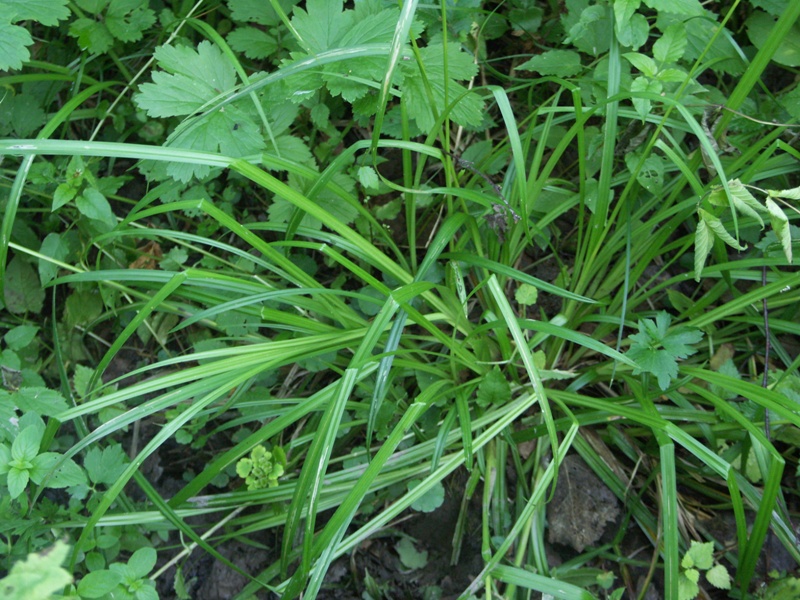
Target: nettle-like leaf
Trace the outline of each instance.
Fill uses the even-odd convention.
[[[162,46],[156,49],[155,57],[163,71],[155,72],[152,77],[154,83],[146,83],[141,86],[141,92],[134,97],[134,102],[151,117],[168,117],[194,114],[208,103],[235,87],[236,77],[234,68],[227,60],[218,47],[207,41],[203,41],[194,49],[188,47]],[[172,136],[169,141],[170,145],[197,150],[217,152],[235,158],[257,153],[265,148],[265,143],[259,127],[245,110],[234,104],[205,116],[202,120]],[[202,178],[210,174],[210,167],[200,165],[171,163],[167,168],[167,174],[180,181],[187,182],[194,176]]]
[[[124,42],[132,42],[142,39],[144,31],[152,26],[156,20],[155,12],[139,0],[76,0],[76,4],[87,13],[92,14],[95,18],[85,17],[77,19],[70,25],[69,32],[71,36],[76,37],[81,48],[86,49],[93,53],[106,53],[113,46],[115,39]]]
[[[241,22],[252,22],[267,26],[274,26],[280,24],[280,18],[273,8],[270,1],[256,0],[228,0],[228,5],[231,12],[232,19]],[[279,0],[279,4],[284,11],[288,13],[298,0]]]
[[[638,324],[639,333],[628,337],[632,342],[627,354],[630,358],[639,364],[641,368],[635,370],[634,374],[645,372],[655,375],[662,390],[666,390],[669,386],[670,382],[678,376],[678,359],[683,359],[695,353],[696,349],[692,345],[700,341],[704,335],[702,331],[685,326],[677,326],[670,331],[671,317],[666,311],[661,311],[656,316],[656,320],[648,319],[640,320]]]
[[[0,0],[0,71],[13,70],[22,68],[23,63],[30,60],[30,53],[27,47],[33,44],[33,39],[29,32],[29,27],[23,27],[15,24],[24,21],[36,21],[46,26],[55,26],[61,20],[68,18],[70,14],[67,4],[68,0]]]

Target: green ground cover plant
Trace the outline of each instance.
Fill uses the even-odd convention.
[[[795,591],[800,382],[800,275],[798,269],[800,3],[789,0],[536,0],[419,2],[378,0],[0,0],[0,370],[0,589],[9,597],[150,598],[210,598],[211,563],[240,578],[226,597],[293,598],[597,598],[790,597]],[[608,500],[601,516],[576,483],[590,478]],[[431,526],[444,546],[422,539]]]

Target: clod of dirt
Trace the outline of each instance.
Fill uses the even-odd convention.
[[[560,468],[554,497],[547,507],[547,518],[549,526],[549,542],[570,546],[579,552],[598,541],[604,533],[607,524],[615,521],[619,515],[619,504],[617,499],[608,488],[585,464],[581,458],[576,455],[571,455],[566,457]]]

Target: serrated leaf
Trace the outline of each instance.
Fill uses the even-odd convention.
[[[481,406],[486,407],[492,405],[502,405],[509,402],[511,398],[511,390],[509,382],[498,367],[494,366],[483,378],[478,387],[476,402]]]
[[[332,48],[338,47],[338,42],[354,24],[352,11],[343,12],[343,0],[307,0],[304,8],[295,8],[291,21],[295,29],[300,36],[305,50],[313,54],[319,53]]]
[[[711,568],[713,564],[713,560],[714,546],[713,542],[708,542],[702,543],[692,540],[690,547],[687,551],[685,557],[691,560],[691,566],[701,570],[707,570]]]
[[[100,54],[108,52],[113,45],[114,39],[111,33],[105,25],[93,19],[85,18],[79,18],[71,23],[69,29],[69,35],[76,38],[80,47],[93,53]]]
[[[21,69],[24,62],[30,61],[30,53],[27,47],[33,44],[33,40],[30,34],[25,28],[12,24],[7,21],[0,21],[0,71],[15,70]]]
[[[222,93],[234,87],[236,82],[235,71],[233,67],[226,59],[219,48],[207,41],[202,41],[195,50],[188,47],[161,46],[156,49],[154,55],[159,65],[164,71],[153,73],[153,83],[141,85],[141,92],[134,97],[135,103],[153,117],[162,117],[186,115],[190,114]]]
[[[228,35],[227,40],[232,49],[252,59],[264,59],[274,54],[278,47],[276,40],[270,35],[264,31],[256,28],[247,26],[249,27],[239,27],[235,29]]]
[[[792,244],[791,233],[787,217],[778,204],[774,202],[771,198],[767,198],[766,203],[766,207],[769,212],[770,219],[773,230],[778,240],[789,263],[792,263]]]
[[[41,387],[23,387],[12,394],[12,399],[15,405],[24,411],[32,411],[43,416],[53,416],[68,409],[68,404],[62,395],[57,391]]]
[[[360,166],[357,171],[357,176],[362,186],[368,189],[377,189],[379,185],[379,179],[377,174],[373,168],[369,166]]]
[[[719,218],[704,209],[698,209],[698,213],[703,221],[705,222],[710,230],[727,244],[740,252],[746,248],[741,246],[727,231]]]
[[[79,364],[75,366],[75,371],[73,377],[73,385],[75,392],[81,399],[85,398],[88,392],[88,387],[94,374],[94,369]]]
[[[569,50],[550,50],[535,56],[518,66],[516,70],[522,70],[533,71],[543,75],[552,75],[565,78],[573,76],[582,71],[583,67],[581,63],[580,56],[577,52]]]
[[[688,578],[685,573],[681,573],[678,583],[678,600],[694,600],[698,595],[700,590],[697,583]]]
[[[115,443],[101,450],[95,447],[88,451],[83,462],[90,480],[94,483],[113,484],[125,469],[129,460],[127,456],[120,445]]]
[[[444,73],[443,63],[444,47],[439,43],[420,49],[419,53],[422,60],[437,112],[441,114],[445,108],[444,101],[445,85],[448,92],[447,96],[450,103],[460,99],[450,113],[451,120],[462,126],[478,126],[483,118],[483,100],[454,80],[471,78],[476,72],[477,67],[472,61],[472,57],[461,50],[458,44],[448,44],[448,73]],[[435,120],[427,92],[422,80],[423,75],[416,63],[412,65],[404,65],[408,71],[403,92],[403,100],[406,104],[410,115],[424,132],[428,132],[433,128]]]
[[[731,579],[727,569],[722,565],[718,564],[707,571],[706,578],[712,585],[719,589],[724,589],[728,590],[731,589]]]
[[[666,28],[661,36],[653,45],[653,55],[656,61],[662,64],[674,63],[681,59],[685,53],[688,41],[685,29],[683,23],[674,23]]]
[[[46,452],[36,457],[33,462],[34,467],[30,472],[30,480],[37,484],[43,484],[48,488],[64,488],[87,483],[84,471],[70,458],[64,459],[63,455],[53,452]]]
[[[671,316],[666,311],[661,311],[656,316],[656,320],[648,319],[640,320],[638,324],[639,333],[629,336],[632,343],[627,354],[630,358],[638,363],[640,367],[633,373],[647,372],[657,376],[659,387],[665,391],[669,386],[671,380],[677,377],[678,373],[677,359],[685,358],[690,355],[695,353],[696,349],[690,345],[699,342],[702,338],[702,331],[682,326],[670,330]]]
[[[15,22],[32,20],[37,21],[43,25],[48,26],[55,26],[59,21],[67,18],[71,15],[67,6],[68,0],[0,0],[0,13],[9,15],[13,14]]]
[[[38,313],[42,310],[45,297],[45,293],[33,268],[17,255],[7,265],[4,284],[4,300],[7,310],[14,314],[22,314],[27,312]]]
[[[800,200],[800,187],[793,188],[784,190],[768,190],[769,197],[774,198],[778,197],[786,199]]]
[[[139,0],[111,0],[105,19],[105,23],[112,35],[123,42],[131,42],[140,40],[143,36],[144,31],[150,28],[156,22],[156,16],[154,11],[148,7],[147,3],[143,3]]]
[[[732,201],[734,205],[740,212],[757,220],[763,229],[764,223],[759,213],[768,213],[769,211],[753,197],[747,188],[737,178],[728,182]]]

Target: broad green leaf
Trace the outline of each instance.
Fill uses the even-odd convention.
[[[68,404],[61,394],[57,391],[41,387],[23,387],[12,394],[12,400],[22,411],[33,411],[42,416],[53,416],[63,411],[68,409]]]
[[[632,17],[641,4],[641,0],[614,0],[613,6],[617,30],[623,27]]]
[[[57,233],[48,233],[39,249],[39,253],[61,262],[69,256],[70,249],[68,239],[65,234]],[[58,266],[40,257],[39,262],[39,279],[43,285],[48,285],[58,274]]]
[[[621,26],[617,24],[617,37],[620,44],[625,47],[631,48],[635,50],[641,47],[648,41],[650,28],[649,23],[643,14],[635,13],[630,19]]]
[[[33,426],[29,426],[22,429],[12,443],[11,452],[12,461],[25,461],[30,462],[34,460],[38,454],[42,437],[44,433],[42,429]]]
[[[90,480],[97,485],[99,483],[108,484],[114,483],[125,469],[129,460],[119,443],[115,443],[101,450],[99,447],[94,447],[88,451],[84,459],[83,463]]]
[[[10,262],[6,269],[4,285],[4,300],[7,310],[14,314],[22,314],[27,312],[38,313],[42,310],[45,297],[45,293],[33,268],[19,256],[15,256]]]
[[[424,495],[411,504],[411,508],[420,512],[430,513],[434,511],[443,504],[445,495],[444,488],[441,482],[437,481],[433,485]],[[419,480],[413,480],[408,482],[407,487],[409,491],[417,487],[422,482]]]
[[[278,48],[277,41],[265,31],[252,27],[239,27],[235,29],[228,35],[227,40],[232,49],[252,59],[262,59],[267,58],[275,53]]]
[[[97,571],[94,571],[87,574],[82,578],[77,587],[77,591],[82,598],[101,598],[108,594],[122,582],[122,577],[119,573],[105,569]]]
[[[29,474],[28,470],[15,468],[13,467],[7,472],[7,485],[10,497],[14,499],[23,493],[29,482]]]
[[[270,1],[258,0],[228,0],[228,5],[231,11],[231,17],[235,20],[242,22],[253,22],[267,26],[274,26],[280,23],[280,18],[273,8]],[[297,2],[297,0],[279,0],[279,4],[285,13],[289,13],[291,9]]]
[[[542,75],[552,75],[565,78],[575,75],[582,71],[583,67],[581,63],[580,56],[577,52],[569,50],[549,50],[535,56],[517,67],[518,70],[527,70],[536,72]]]
[[[0,20],[0,71],[15,70],[21,69],[24,62],[30,60],[30,53],[27,47],[34,43],[30,34],[25,28],[12,24],[6,20]]]
[[[235,86],[236,80],[234,68],[223,55],[218,47],[207,41],[202,41],[195,50],[189,47],[160,46],[155,51],[154,55],[159,65],[165,71],[153,73],[153,83],[146,83],[141,86],[141,92],[134,97],[135,103],[153,117],[165,117],[191,114],[205,104]]]
[[[63,455],[55,452],[46,452],[36,457],[33,461],[33,467],[30,472],[30,479],[37,484],[43,483],[48,488],[64,488],[87,483],[85,472],[75,461],[70,458],[64,459]]]
[[[570,43],[580,50],[593,56],[598,56],[607,51],[609,47],[609,37],[608,33],[613,24],[610,20],[605,6],[597,5],[588,5],[587,1],[578,2],[568,3],[573,5],[566,15],[562,16],[562,23],[568,35],[564,43]]]
[[[82,194],[78,195],[75,201],[76,206],[82,214],[92,220],[97,221],[102,224],[106,231],[110,231],[115,227],[117,222],[110,205],[108,201],[102,193],[94,188],[86,188]]]
[[[343,11],[343,0],[307,0],[304,8],[296,7],[291,20],[295,29],[300,36],[305,50],[313,54],[317,54],[326,50],[338,47],[338,42],[355,24],[353,11]]]
[[[684,16],[700,16],[704,15],[704,10],[699,0],[644,0],[644,4],[660,13],[672,13]]]
[[[678,589],[678,600],[694,600],[698,595],[700,590],[697,581],[699,578],[699,572],[693,569],[680,574]]]
[[[731,590],[731,577],[724,565],[717,564],[706,572],[706,579],[714,586],[719,589]]]
[[[800,200],[800,187],[790,189],[782,190],[768,190],[768,195],[772,198],[778,197],[787,199]]]
[[[0,587],[3,591],[5,600],[44,600],[63,591],[63,588],[72,582],[72,576],[61,566],[66,560],[70,550],[69,546],[59,540],[54,546],[43,550],[39,554],[30,553],[26,559],[16,562],[11,568],[8,574],[0,580]]]
[[[447,50],[448,64],[448,71],[445,75],[443,65],[444,47],[440,44],[424,47],[419,51],[437,110],[440,114],[444,109],[444,93],[446,84],[448,93],[448,101],[452,103],[459,98],[462,98],[450,113],[450,118],[458,124],[466,126],[478,126],[483,118],[483,100],[453,80],[460,79],[468,79],[476,74],[477,68],[471,56],[462,51],[459,44],[448,44]],[[429,132],[435,123],[434,117],[418,64],[404,65],[409,73],[403,91],[403,100],[407,106],[409,114],[423,131]]]
[[[734,206],[742,213],[751,217],[758,221],[763,229],[764,224],[759,213],[767,213],[769,212],[749,191],[737,178],[728,182],[728,185]]]
[[[395,546],[401,561],[405,567],[411,570],[416,570],[424,568],[428,563],[428,552],[417,550],[412,540],[404,536]]]
[[[643,92],[653,94],[660,94],[663,89],[661,82],[656,80],[652,80],[641,76],[634,79],[631,85],[631,92]],[[650,114],[651,108],[651,103],[650,99],[633,97],[632,102],[643,123],[645,122],[646,117]]]
[[[692,541],[690,547],[687,551],[680,565],[687,569],[694,567],[701,570],[709,570],[713,565],[713,560],[714,546],[713,542],[709,542],[701,543],[696,541]]]
[[[151,547],[144,547],[135,551],[128,561],[128,565],[132,570],[137,578],[141,579],[147,576],[156,564],[157,558],[157,552]]]
[[[656,63],[652,58],[644,54],[636,52],[629,52],[622,55],[625,58],[638,70],[648,77],[655,77],[658,70]]]
[[[715,37],[720,25],[711,19],[695,18],[684,22],[687,35],[687,49],[682,60],[690,62],[696,60],[702,55],[704,61],[713,71],[731,74],[738,74],[743,72],[744,64],[741,58],[729,40],[730,32],[726,31],[727,35],[722,34]]]
[[[761,48],[767,41],[772,32],[776,22],[775,18],[762,11],[754,11],[745,23],[749,39],[757,48]],[[786,36],[772,57],[776,63],[790,67],[800,67],[800,26],[795,24],[790,34]]]
[[[0,14],[9,15],[13,14],[15,22],[33,20],[47,26],[55,26],[59,21],[67,18],[71,15],[67,5],[69,0],[0,0]]]
[[[110,33],[116,38],[124,42],[131,42],[141,40],[145,30],[149,29],[156,21],[156,16],[154,11],[148,7],[148,3],[143,3],[139,0],[112,0],[109,4],[104,22]]]
[[[100,54],[108,52],[113,45],[114,39],[111,33],[105,25],[93,19],[87,18],[79,18],[71,23],[69,29],[69,35],[76,38],[80,47],[93,53]]]
[[[776,236],[780,243],[788,262],[792,263],[792,244],[791,233],[787,217],[779,205],[770,198],[766,199],[766,206],[769,213],[771,224]]]
[[[740,252],[746,248],[740,245],[727,231],[719,218],[718,218],[711,213],[703,209],[698,209],[698,213],[703,221],[705,222],[710,230],[727,244]]]
[[[482,407],[486,407],[492,405],[502,405],[509,402],[511,398],[511,390],[510,385],[506,378],[502,373],[498,366],[494,366],[482,379],[478,387],[476,402]]]
[[[8,347],[12,350],[16,351],[21,350],[28,346],[35,338],[40,329],[39,327],[31,325],[19,325],[6,332],[3,338]]]
[[[373,168],[369,166],[361,166],[357,171],[357,176],[362,186],[369,189],[377,189],[380,182],[377,174]]]
[[[682,58],[686,50],[687,44],[687,37],[685,27],[683,23],[674,23],[666,28],[666,29],[653,46],[653,55],[656,61],[663,65],[676,62]]]
[[[515,299],[518,304],[525,306],[532,305],[537,302],[538,294],[538,290],[535,286],[523,282],[515,292]]]
[[[23,92],[12,95],[4,92],[0,112],[0,131],[7,130],[12,131],[21,138],[30,137],[45,123],[47,116],[40,104],[41,98],[35,94]]]
[[[680,326],[670,329],[671,317],[668,312],[662,311],[656,315],[656,320],[648,319],[640,320],[638,324],[639,333],[629,336],[632,343],[626,355],[641,366],[633,373],[647,372],[656,376],[660,389],[666,390],[672,380],[676,378],[678,374],[677,360],[694,354],[696,350],[693,345],[700,341],[703,335],[702,331],[684,326]]]

